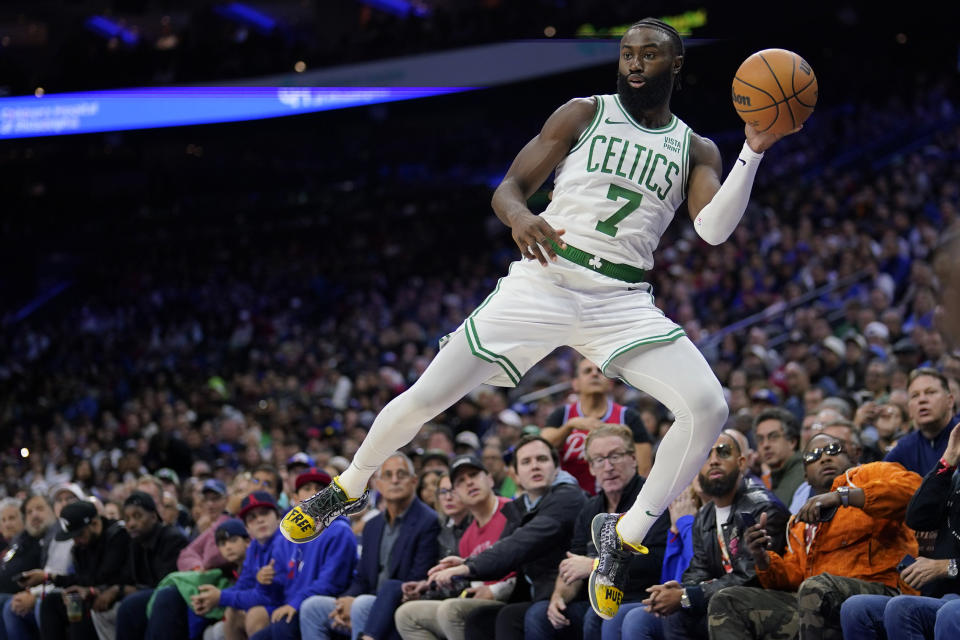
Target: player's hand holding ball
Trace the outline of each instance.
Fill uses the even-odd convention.
[[[800,130],[813,111],[818,98],[818,86],[816,77],[810,65],[796,53],[782,49],[766,49],[753,54],[744,61],[736,72],[732,88],[732,99],[735,110],[746,124],[745,133],[749,147],[760,154],[783,137]]]

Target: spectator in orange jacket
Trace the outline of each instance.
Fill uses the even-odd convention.
[[[768,550],[765,514],[746,533],[746,543],[756,562],[756,575],[764,588],[732,587],[719,591],[708,605],[710,639],[775,638],[842,638],[839,609],[846,598],[858,594],[894,595],[916,592],[900,580],[897,565],[906,554],[917,554],[917,544],[913,533],[904,523],[907,505],[923,479],[895,463],[878,462],[854,467],[842,440],[826,434],[817,434],[806,445],[803,456],[807,480],[812,489],[812,497],[790,521],[787,552],[782,556]]]

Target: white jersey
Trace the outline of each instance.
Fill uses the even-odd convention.
[[[627,112],[616,95],[595,96],[598,106],[593,120],[565,158],[556,168],[552,201],[541,215],[552,227],[566,229],[563,241],[608,261],[649,269],[653,266],[653,253],[678,208],[686,198],[691,129],[674,115],[666,126],[658,129],[645,129]]]

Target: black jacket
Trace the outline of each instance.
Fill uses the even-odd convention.
[[[514,571],[518,572],[518,583],[515,594],[521,591],[525,585],[531,586],[532,600],[537,601],[548,599],[552,594],[560,563],[569,549],[576,517],[586,501],[586,496],[578,484],[561,483],[553,485],[534,507],[527,511],[521,498],[504,505],[501,511],[508,521],[499,540],[490,548],[466,560],[472,579],[491,580],[498,579]]]
[[[632,556],[628,570],[628,580],[623,602],[646,599],[649,595],[645,588],[661,583],[662,568],[670,522],[669,511],[660,516],[641,543],[650,551],[647,555],[636,554]],[[606,511],[606,498],[602,490],[597,495],[590,497],[578,514],[574,529],[571,552],[576,554],[597,557],[598,553],[592,539],[591,523],[595,516]],[[616,509],[616,513],[624,513],[633,505],[644,483],[644,479],[638,473],[626,486]],[[586,597],[586,592],[582,589],[577,598]]]
[[[721,525],[730,555],[733,570],[729,573],[725,571],[717,536],[716,508],[712,501],[704,505],[697,514],[691,531],[694,547],[691,562],[683,576],[683,583],[687,590],[693,612],[705,614],[707,604],[714,593],[725,587],[744,585],[758,585],[753,557],[742,542],[745,528],[740,513],[749,511],[758,522],[762,513],[767,512],[766,530],[773,539],[773,549],[779,553],[784,550],[786,526],[790,515],[785,506],[763,485],[755,481],[743,479],[736,493],[728,520]]]
[[[905,519],[906,525],[918,532],[918,538],[921,542],[921,552],[928,557],[939,559],[960,558],[960,472],[948,473],[938,473],[939,465],[926,475],[923,482],[909,503]],[[960,593],[960,577],[953,579],[944,578],[925,585],[921,595],[938,598],[948,593]],[[936,532],[932,552],[924,549],[925,532]]]
[[[459,542],[468,526],[473,522],[473,518],[471,514],[467,513],[459,523],[453,523],[448,516],[443,516],[440,520],[441,531],[438,537],[439,551],[439,558],[443,558],[451,555],[460,555],[459,548]]]
[[[168,574],[177,570],[177,559],[181,550],[188,545],[188,541],[181,531],[174,526],[158,523],[151,531],[139,538],[132,540],[130,547],[130,565],[132,572],[132,583],[138,590],[155,587]]]
[[[0,568],[0,593],[14,594],[24,589],[17,584],[16,579],[21,572],[33,569],[42,568],[43,554],[42,538],[35,538],[25,530],[12,539],[10,546],[3,553]]]
[[[130,541],[129,535],[122,523],[101,517],[102,529],[100,537],[87,546],[81,547],[75,544],[72,550],[74,561],[75,573],[55,577],[53,581],[56,587],[64,587],[72,585],[89,586],[100,588],[130,583],[131,577],[128,565]]]

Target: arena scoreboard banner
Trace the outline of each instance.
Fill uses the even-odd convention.
[[[13,97],[0,99],[0,139],[47,136],[229,122],[270,118],[455,93],[469,90],[469,87],[166,87]]]
[[[0,140],[4,139],[192,125],[262,119],[449,94],[510,83],[603,64],[615,64],[618,48],[616,39],[590,40],[543,40],[507,42],[321,69],[311,69],[264,77],[244,79],[211,86],[164,87],[54,94],[37,89],[36,95],[0,98]]]

